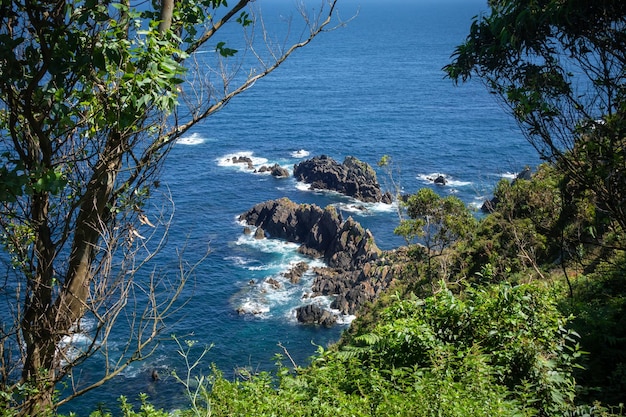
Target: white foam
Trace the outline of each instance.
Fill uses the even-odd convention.
[[[248,270],[253,271],[263,271],[270,270],[276,267],[272,264],[265,264],[263,265],[257,266],[253,266],[247,267]]]
[[[224,260],[230,261],[239,266],[245,266],[254,261],[249,259],[248,259],[238,256],[229,256],[224,258]]]
[[[264,253],[295,253],[299,245],[297,243],[293,243],[277,239],[272,239],[268,238],[262,239],[258,239],[254,238],[254,233],[247,235],[240,235],[234,244],[239,245],[244,245],[252,247]]]
[[[321,296],[311,297],[311,288],[316,275],[313,268],[327,266],[322,259],[312,259],[297,253],[298,244],[276,239],[255,239],[253,233],[239,236],[235,244],[248,246],[259,252],[276,254],[278,259],[261,265],[252,265],[243,258],[232,257],[237,266],[256,273],[240,283],[242,289],[232,297],[231,302],[234,308],[241,314],[252,316],[257,319],[265,320],[278,314],[293,322],[297,322],[295,311],[300,306],[314,303],[332,312],[337,318],[337,323],[341,325],[347,325],[353,320],[355,316],[343,315],[337,310],[332,310],[330,306],[334,298],[333,296]],[[284,274],[289,271],[298,263],[304,261],[310,266],[297,283],[292,283]]]
[[[260,252],[278,255],[274,260],[262,265],[240,265],[251,271],[255,271],[254,279],[250,279],[247,283],[242,282],[241,291],[233,297],[231,301],[237,311],[243,314],[248,314],[260,319],[265,319],[271,316],[277,310],[280,315],[283,310],[290,311],[300,304],[304,294],[309,293],[315,276],[313,268],[326,266],[322,259],[311,259],[302,255],[297,252],[298,244],[286,242],[278,239],[266,239],[258,240],[248,235],[244,235],[237,240],[237,244],[249,246]],[[309,265],[309,269],[302,275],[298,283],[292,283],[284,274],[289,271],[298,263],[304,261]]]
[[[311,185],[302,181],[296,181],[296,188],[301,191],[310,192],[317,194],[321,194],[333,196],[336,196],[340,198],[346,198],[348,199],[351,198],[335,190],[321,189],[312,188]],[[362,203],[355,199],[351,199],[352,201]]]
[[[451,179],[447,179],[447,185],[455,187],[466,187],[472,185],[473,183],[469,181],[463,181]]]
[[[91,343],[93,342],[93,338],[89,335],[89,331],[95,329],[95,320],[92,318],[84,317],[79,321],[78,325],[73,326],[70,330],[72,333],[63,337],[59,344],[59,350],[62,351],[64,356],[61,362],[73,361],[86,351]]]
[[[125,377],[131,379],[136,378],[142,375],[151,375],[153,371],[157,371],[160,379],[166,379],[171,370],[167,364],[171,362],[171,358],[166,355],[159,355],[157,356],[151,356],[150,360],[133,362],[120,373]]]
[[[197,133],[193,133],[190,135],[181,137],[176,140],[176,143],[183,145],[198,145],[203,143],[207,140],[199,134]]]
[[[241,152],[233,153],[225,155],[217,159],[218,165],[224,167],[233,167],[237,168],[242,171],[249,172],[253,172],[253,170],[251,171],[247,163],[233,163],[234,158],[249,158],[253,167],[257,168],[256,167],[267,164],[268,160],[265,158],[260,157],[256,157],[252,151],[243,151]]]
[[[297,181],[296,184],[296,188],[301,191],[316,191],[311,189],[310,184],[300,181]]]
[[[270,312],[270,307],[266,304],[264,304],[258,300],[254,300],[249,298],[244,300],[239,306],[238,309],[241,313],[250,314],[257,316],[263,316]]]
[[[456,187],[464,187],[472,185],[472,182],[467,181],[463,181],[457,180],[452,177],[442,173],[431,173],[429,174],[417,174],[417,178],[424,182],[431,184],[434,183],[435,179],[441,176],[445,179],[447,186]]]
[[[355,315],[349,315],[339,314],[337,317],[337,324],[346,325],[350,325],[352,322],[356,317]]]
[[[303,149],[301,149],[296,151],[291,152],[291,156],[295,158],[304,158],[309,156],[310,154],[311,153]]]
[[[395,202],[388,204],[380,202],[376,203],[366,203],[355,200],[355,201],[347,203],[338,203],[334,205],[342,211],[353,213],[364,216],[373,215],[381,213],[388,213],[393,212],[397,210],[397,202]]]
[[[516,178],[518,174],[517,173],[507,172],[500,175],[503,179],[504,178],[512,180]]]

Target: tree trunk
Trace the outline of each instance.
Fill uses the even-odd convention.
[[[159,32],[162,36],[166,32],[171,28],[174,6],[174,0],[162,0],[161,7],[161,13],[159,27]]]
[[[61,365],[62,357],[59,353],[59,345],[63,337],[72,334],[72,329],[85,313],[92,279],[92,264],[95,257],[99,239],[110,222],[107,205],[111,200],[124,149],[122,135],[118,133],[111,133],[85,191],[76,223],[72,248],[70,254],[69,265],[63,286],[55,300],[51,300],[53,276],[52,260],[55,252],[50,246],[48,226],[43,221],[38,230],[37,250],[38,270],[37,276],[29,280],[30,294],[22,326],[26,350],[26,357],[22,374],[22,382],[33,388],[33,392],[28,394],[22,405],[20,415],[41,415],[46,409],[51,407],[55,385],[64,375]],[[34,198],[33,207],[41,203]],[[47,211],[42,209],[42,216]]]

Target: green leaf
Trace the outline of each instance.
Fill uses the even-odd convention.
[[[219,42],[216,46],[216,50],[221,56],[226,57],[230,57],[235,55],[238,51],[234,49],[228,48],[225,47],[225,42],[221,41],[223,42]]]

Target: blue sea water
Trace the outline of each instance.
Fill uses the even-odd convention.
[[[123,393],[131,398],[144,391],[156,405],[170,410],[186,405],[179,386],[168,375],[171,370],[186,371],[170,334],[197,341],[193,354],[199,354],[203,345],[214,345],[197,370],[206,374],[213,362],[229,377],[242,365],[257,370],[272,369],[274,354],[283,353],[280,342],[299,365],[304,365],[317,348],[336,341],[347,324],[328,329],[296,324],[293,309],[303,304],[312,278],[307,275],[300,285],[291,285],[280,278],[282,273],[301,258],[294,245],[272,240],[257,241],[243,234],[237,216],[259,202],[286,196],[296,202],[335,206],[371,230],[379,246],[386,250],[404,243],[392,233],[398,221],[394,206],[368,205],[365,212],[354,209],[359,203],[335,194],[308,191],[293,179],[278,179],[232,164],[229,159],[238,154],[252,157],[257,166],[278,163],[289,169],[305,158],[325,154],[341,162],[349,154],[375,166],[383,155],[392,156],[395,181],[408,193],[433,184],[427,179],[440,172],[448,178],[448,186],[434,188],[443,195],[453,194],[476,208],[488,197],[497,181],[539,161],[513,120],[477,80],[457,87],[440,70],[448,63],[455,46],[463,41],[473,17],[487,7],[482,0],[384,0],[341,0],[338,8],[345,20],[359,12],[346,26],[320,36],[310,45],[296,52],[279,70],[260,81],[179,141],[169,155],[161,176],[161,190],[169,190],[176,209],[166,250],[155,260],[155,267],[176,270],[176,251],[186,247],[185,256],[193,263],[210,247],[210,253],[197,270],[183,297],[189,301],[169,323],[158,350],[146,361],[134,364],[118,377],[63,409],[84,415],[101,401],[113,408],[117,396]],[[268,18],[294,6],[289,0],[257,1]],[[282,281],[281,290],[275,290],[261,283],[269,277]],[[153,369],[159,369],[161,380],[153,383],[150,376]],[[384,172],[377,170],[381,183],[389,185]],[[241,315],[238,310],[257,313]],[[317,2],[304,2],[314,8]]]

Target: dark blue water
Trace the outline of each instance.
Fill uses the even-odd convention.
[[[212,361],[229,376],[239,365],[264,370],[272,367],[274,354],[283,352],[277,343],[282,343],[297,363],[304,366],[317,347],[336,341],[345,325],[329,329],[297,325],[292,310],[302,303],[312,277],[306,277],[298,287],[285,283],[279,291],[248,284],[251,279],[258,283],[269,277],[277,277],[299,258],[293,245],[272,241],[256,241],[243,235],[237,216],[259,202],[285,196],[299,203],[333,204],[371,229],[380,248],[394,248],[403,242],[392,234],[398,220],[393,207],[369,204],[365,213],[353,210],[354,202],[341,196],[307,191],[292,179],[276,179],[268,175],[255,174],[226,160],[234,155],[250,155],[258,165],[277,163],[289,169],[306,155],[327,154],[340,161],[350,154],[374,166],[384,154],[392,156],[395,180],[407,193],[432,184],[426,178],[440,172],[448,177],[449,185],[436,189],[444,195],[454,194],[472,206],[482,203],[498,180],[537,162],[535,154],[518,131],[516,125],[480,83],[473,82],[456,88],[440,69],[449,62],[454,47],[466,36],[472,17],[485,8],[482,0],[399,1],[345,0],[340,3],[341,16],[347,19],[358,11],[358,15],[344,27],[322,35],[310,45],[294,54],[279,70],[259,82],[189,134],[171,151],[161,177],[162,191],[169,188],[176,211],[167,248],[154,264],[173,273],[176,268],[176,250],[186,247],[185,256],[191,263],[200,258],[208,246],[211,250],[184,294],[188,302],[169,324],[158,351],[146,361],[134,365],[110,383],[79,400],[67,409],[84,413],[100,400],[112,404],[121,392],[130,397],[145,391],[157,405],[170,409],[181,406],[180,389],[167,374],[171,370],[185,371],[170,334],[198,341],[193,354],[199,354],[203,345],[214,345],[198,369],[206,373]],[[290,6],[291,2],[259,2],[269,20],[279,14],[272,8]],[[152,384],[150,374],[155,367],[161,371],[162,380]],[[237,308],[260,314],[238,314]],[[385,174],[379,171],[380,182],[385,183]]]

